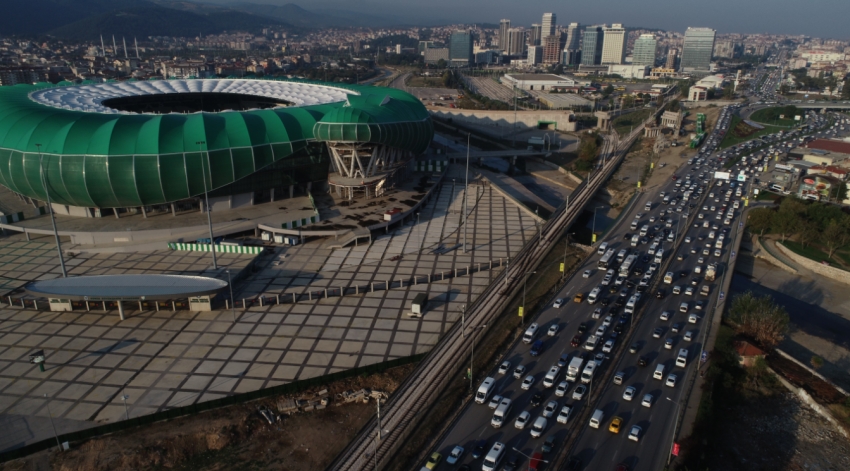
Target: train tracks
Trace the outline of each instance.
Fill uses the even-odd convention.
[[[465,338],[460,325],[455,325],[437,344],[431,352],[381,409],[380,419],[373,418],[328,468],[333,470],[350,471],[380,468],[386,459],[393,457],[414,431],[416,425],[452,377],[462,370],[470,340]],[[505,270],[495,279],[467,310],[465,327],[469,333],[479,327],[492,324],[496,317],[504,311],[514,294],[521,286],[523,276],[535,268],[581,212],[586,204],[614,171],[639,133],[639,129],[621,143],[617,137],[606,136],[600,157],[601,165],[578,187],[569,200],[556,209],[552,217],[509,263]]]

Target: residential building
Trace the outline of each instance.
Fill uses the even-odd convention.
[[[680,64],[680,68],[683,72],[704,71],[709,71],[715,41],[716,31],[709,28],[700,28],[688,27],[685,34]]]
[[[610,27],[605,28],[604,33],[603,49],[602,50],[601,64],[622,64],[625,58],[627,34],[622,24],[614,24]]]
[[[530,66],[534,66],[541,63],[544,55],[543,50],[543,46],[537,45],[529,45],[527,49],[527,55],[526,64]]]
[[[678,49],[674,48],[670,48],[667,54],[666,63],[664,68],[667,69],[677,70]]]
[[[551,35],[554,35],[556,30],[556,13],[544,13],[542,20],[542,28],[541,39]]]
[[[45,70],[31,67],[0,67],[0,86],[11,86],[21,84],[32,84],[45,81],[47,76]]]
[[[509,40],[508,45],[507,54],[513,56],[521,56],[525,53],[526,41],[526,30],[519,28],[511,28],[508,32],[508,36]]]
[[[464,66],[474,64],[473,47],[473,36],[471,31],[466,31],[458,30],[453,32],[450,37],[449,48],[450,58],[453,66]]]
[[[438,48],[431,47],[424,50],[424,60],[426,64],[436,64],[441,59],[448,63],[450,60],[449,48],[444,47]]]
[[[542,36],[542,26],[539,24],[532,24],[529,32],[528,39],[528,46],[538,45],[542,44],[541,40]]]
[[[184,62],[164,62],[161,64],[162,68],[162,76],[166,79],[173,78],[177,79],[200,78],[206,78],[211,75],[209,68],[203,60],[197,61],[188,60]]]
[[[657,46],[657,41],[653,34],[642,34],[635,42],[632,57],[632,64],[637,65],[651,67],[655,67],[655,62]]]
[[[510,19],[502,19],[500,22],[499,37],[499,41],[498,46],[500,51],[508,51],[508,32],[511,28],[511,23]]]
[[[433,41],[419,41],[418,46],[418,51],[420,55],[424,55],[424,51],[429,48],[431,48],[435,45]]]
[[[558,64],[561,60],[561,53],[563,49],[562,38],[564,36],[561,32],[553,35],[550,35],[544,38],[543,49],[543,63],[548,64]]]
[[[578,65],[581,53],[581,32],[579,23],[570,23],[567,29],[565,41],[562,58],[562,63],[565,65]]]
[[[604,40],[604,32],[602,24],[595,26],[588,26],[584,31],[582,38],[582,44],[581,65],[585,65],[589,66],[601,64],[603,42]]]
[[[703,101],[708,99],[708,88],[702,86],[698,86],[694,85],[689,88],[688,96],[688,100],[693,101]]]

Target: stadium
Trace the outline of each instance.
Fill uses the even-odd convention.
[[[273,200],[277,197],[319,189],[373,197],[402,177],[411,159],[426,150],[434,134],[427,110],[415,97],[396,89],[294,81],[235,79],[192,79],[72,84],[19,85],[0,89],[0,183],[22,197],[45,202],[48,194],[57,212],[94,218],[124,208],[148,208],[178,204],[199,206],[206,190],[211,200],[227,198],[233,207]]]

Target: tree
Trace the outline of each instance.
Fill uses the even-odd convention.
[[[799,233],[799,241],[804,248],[809,244],[819,239],[821,232],[818,227],[810,223],[804,223]]]
[[[603,89],[603,98],[606,98],[610,96],[615,90],[613,86],[614,85],[609,84],[608,86]]]
[[[823,242],[826,246],[828,250],[828,257],[832,258],[835,251],[845,245],[848,237],[847,229],[847,224],[842,224],[839,220],[833,219],[829,223],[823,233]]]
[[[723,88],[722,94],[723,98],[728,100],[734,98],[735,92],[734,85],[730,84]]]
[[[441,69],[445,68],[447,64],[445,60],[441,58],[441,59],[438,60],[436,64],[437,68]]]
[[[770,230],[773,224],[773,218],[776,213],[774,210],[767,208],[755,208],[750,211],[747,220],[747,224],[750,231],[758,233],[760,237],[764,235],[764,233]]]
[[[820,357],[815,355],[811,357],[810,362],[811,366],[816,370],[821,369],[819,368],[823,367],[824,362],[823,358]]]
[[[763,348],[771,349],[777,345],[784,337],[790,323],[790,319],[784,307],[777,305],[769,295],[759,297],[749,291],[734,298],[729,311],[729,320],[735,324],[735,329],[738,333],[754,338]]]
[[[779,233],[782,239],[782,242],[785,242],[788,236],[796,233],[800,229],[801,219],[797,214],[791,211],[783,211],[780,209],[773,218],[772,228],[775,232]]]

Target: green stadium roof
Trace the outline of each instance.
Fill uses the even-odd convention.
[[[205,173],[209,191],[228,185],[300,150],[310,142],[341,141],[382,144],[416,153],[424,152],[433,136],[433,127],[427,111],[418,99],[400,90],[366,86],[344,86],[293,81],[274,81],[274,94],[294,88],[295,94],[284,97],[297,106],[257,110],[183,114],[141,114],[116,112],[100,105],[98,100],[124,95],[119,87],[126,87],[126,95],[163,93],[146,81],[78,87],[57,87],[46,84],[0,87],[0,183],[16,192],[42,201],[46,199],[40,163],[43,154],[44,176],[53,202],[82,207],[127,207],[166,203],[203,194]],[[161,81],[176,92],[187,93],[214,85],[214,80]],[[257,87],[256,95],[266,93],[270,80],[217,79],[250,88]],[[307,94],[302,100],[297,93]]]

